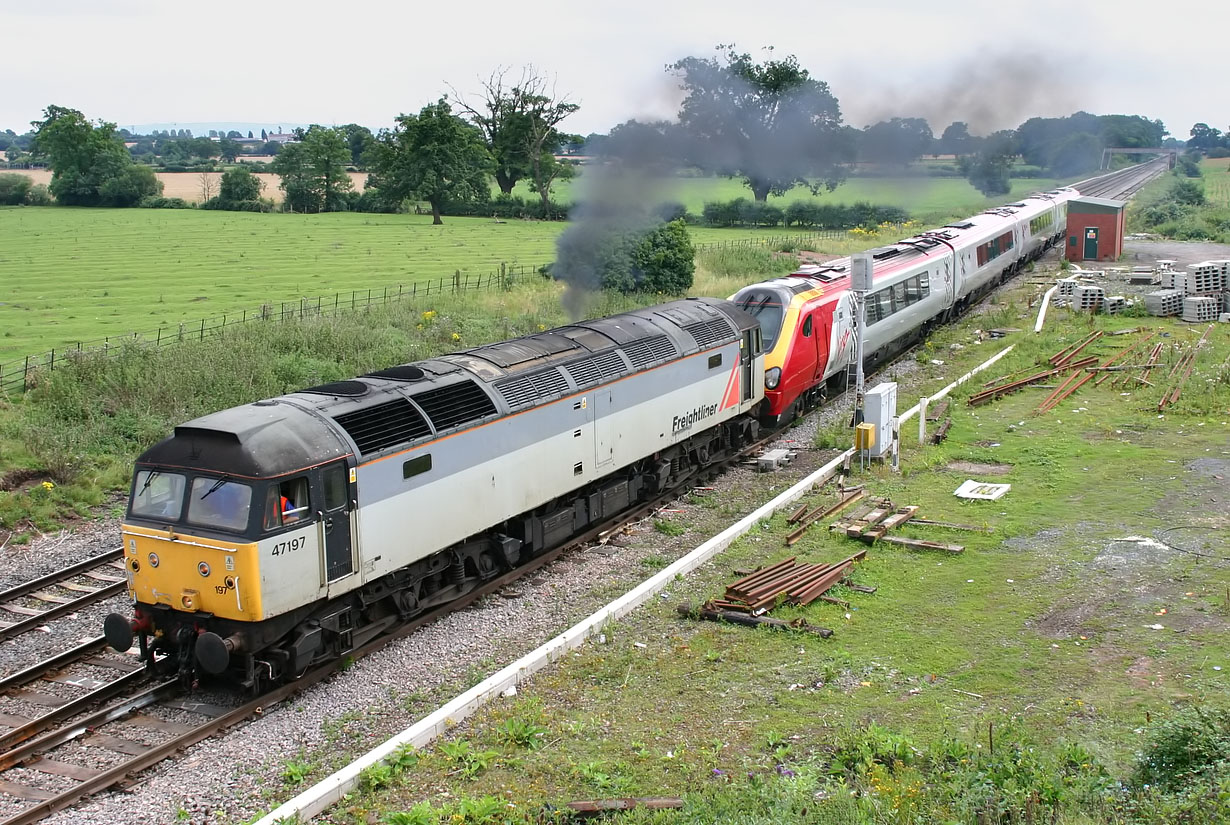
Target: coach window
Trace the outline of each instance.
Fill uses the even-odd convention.
[[[891,289],[894,312],[902,311],[907,305],[906,290],[906,285],[904,281],[893,285]]]
[[[268,491],[265,505],[264,526],[266,530],[276,529],[282,526],[293,524],[307,517],[310,512],[309,485],[306,477],[299,477],[279,483]]]

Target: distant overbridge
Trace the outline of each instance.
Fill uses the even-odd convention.
[[[1110,157],[1114,154],[1136,154],[1169,155],[1169,167],[1174,169],[1179,150],[1173,148],[1156,147],[1152,148],[1107,148],[1103,150],[1100,168],[1105,169],[1109,168]]]

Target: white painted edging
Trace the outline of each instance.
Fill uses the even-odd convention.
[[[984,362],[934,394],[928,396],[927,401],[929,405],[943,398],[954,389],[975,375],[989,367],[1005,356],[1013,349],[1015,345],[1010,345],[988,360]],[[919,412],[920,403],[898,416],[899,423],[903,423]]]
[[[1035,333],[1040,333],[1044,324],[1046,314],[1051,298],[1058,288],[1058,284],[1050,288],[1045,294],[1041,303],[1034,330]]]
[[[538,648],[476,685],[349,765],[323,780],[264,816],[254,825],[272,825],[296,815],[303,819],[316,816],[356,787],[363,770],[382,761],[403,745],[421,748],[512,686],[516,685],[578,646],[609,622],[619,619],[647,601],[680,575],[694,570],[779,508],[801,497],[820,479],[835,472],[854,453],[852,449],[844,452],[767,503],[625,594]]]

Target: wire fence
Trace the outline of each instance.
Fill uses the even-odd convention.
[[[498,270],[480,274],[456,272],[450,277],[333,294],[294,301],[265,304],[258,308],[171,325],[163,325],[154,331],[136,332],[84,341],[36,355],[0,363],[0,395],[22,393],[34,386],[39,375],[63,367],[87,353],[117,354],[122,347],[134,344],[159,347],[224,335],[228,329],[254,322],[288,322],[444,294],[456,294],[479,290],[510,289],[528,276],[543,277],[544,265],[511,264],[501,263]],[[845,231],[826,230],[803,234],[789,234],[697,244],[697,253],[744,247],[776,247],[788,243],[805,244],[814,240],[844,238]]]

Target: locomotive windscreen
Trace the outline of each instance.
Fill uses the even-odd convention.
[[[764,352],[772,350],[782,327],[785,310],[785,302],[776,292],[759,288],[753,288],[738,294],[734,301],[737,306],[757,318],[761,326]]]

